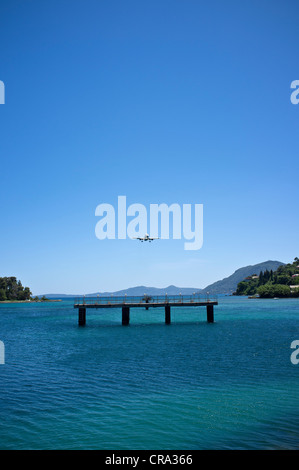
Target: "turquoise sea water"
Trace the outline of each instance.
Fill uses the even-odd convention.
[[[206,308],[172,308],[172,325],[164,325],[164,309],[131,309],[131,326],[121,327],[121,312],[117,310],[87,311],[87,324],[84,328],[77,325],[77,313],[71,301],[39,304],[0,304],[0,339],[5,345],[5,364],[0,366],[0,449],[164,449],[184,450],[201,449],[297,449],[299,445],[299,366],[291,363],[291,342],[299,339],[299,300],[253,300],[243,298],[223,297],[215,309],[215,324],[206,324]]]

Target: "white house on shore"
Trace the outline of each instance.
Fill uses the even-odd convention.
[[[297,289],[299,289],[299,285],[291,285],[289,286],[291,290],[291,292],[292,292],[296,290]]]

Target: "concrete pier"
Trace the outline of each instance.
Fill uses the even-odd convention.
[[[84,326],[86,323],[86,308],[84,307],[79,307],[79,316],[78,320],[79,326]]]
[[[213,304],[208,304],[207,307],[207,322],[209,323],[213,323],[214,321],[214,315]]]
[[[139,297],[131,297],[127,296],[121,297],[116,297],[112,296],[108,297],[86,298],[81,297],[75,301],[74,308],[78,308],[79,315],[78,322],[80,326],[84,326],[86,323],[86,309],[101,309],[118,308],[122,310],[122,325],[129,325],[130,321],[130,308],[142,308],[146,310],[153,308],[159,308],[164,307],[165,311],[165,324],[169,325],[171,322],[171,307],[200,307],[205,306],[207,310],[207,323],[214,323],[214,305],[218,305],[218,301],[210,298],[194,294],[190,296],[178,295],[180,296],[169,296],[169,295],[153,297],[149,296]]]
[[[170,305],[165,305],[165,324],[170,324],[171,322],[171,314]]]
[[[130,317],[130,308],[126,306],[123,306],[122,309],[122,325],[129,325]]]

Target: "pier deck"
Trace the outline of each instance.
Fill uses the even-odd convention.
[[[78,322],[80,326],[84,326],[86,323],[86,309],[95,309],[122,308],[122,325],[128,325],[130,320],[130,308],[144,308],[147,310],[150,308],[165,307],[165,324],[171,324],[171,307],[206,307],[207,313],[207,320],[210,324],[214,322],[214,305],[218,305],[218,301],[214,298],[205,297],[198,294],[194,294],[190,296],[183,295],[173,296],[149,296],[145,295],[142,297],[133,297],[129,296],[117,297],[112,296],[108,297],[82,297],[75,300],[74,308],[78,308]]]

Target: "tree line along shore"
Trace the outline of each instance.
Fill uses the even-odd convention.
[[[254,274],[245,278],[244,280],[238,283],[237,288],[233,295],[238,296],[247,296],[255,298],[299,298],[299,260],[297,256],[293,262],[278,267],[276,271],[266,269],[258,274]],[[29,287],[23,287],[22,282],[15,277],[0,277],[0,303],[27,302],[53,302],[62,301],[57,299],[47,299],[44,295],[43,297],[33,296]]]
[[[29,287],[23,287],[22,282],[15,277],[0,277],[0,302],[5,303],[28,302],[40,302],[51,301],[44,296],[40,298],[39,296],[32,297],[32,293]]]

